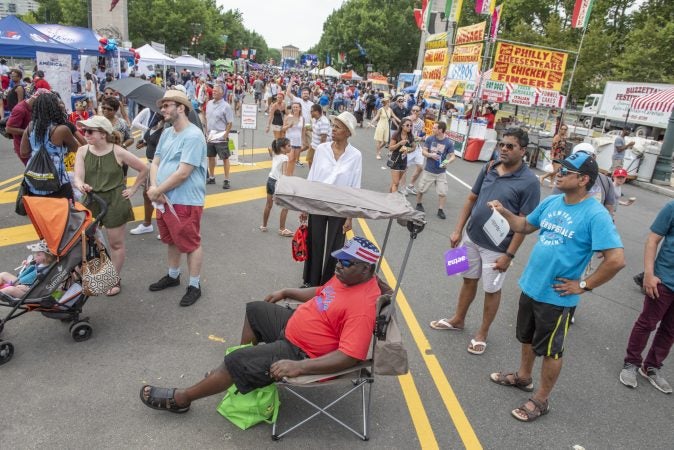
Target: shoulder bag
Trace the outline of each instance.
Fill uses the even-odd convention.
[[[84,231],[82,231],[82,266],[81,270],[82,282],[82,290],[85,295],[90,296],[98,296],[106,294],[112,288],[119,284],[120,278],[114,266],[108,256],[107,251],[99,239],[94,237],[99,256],[91,259],[87,261],[87,239]]]

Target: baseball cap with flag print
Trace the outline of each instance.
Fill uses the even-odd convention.
[[[374,244],[365,238],[357,236],[345,242],[344,247],[331,253],[331,256],[337,259],[357,259],[364,262],[372,264],[376,264],[380,256],[380,251]]]

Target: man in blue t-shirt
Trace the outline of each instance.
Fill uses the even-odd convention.
[[[528,422],[535,420],[549,411],[548,399],[562,368],[562,356],[572,308],[578,304],[581,295],[607,282],[625,266],[623,246],[609,212],[588,193],[599,173],[597,164],[589,154],[578,152],[563,160],[555,182],[564,195],[549,196],[526,218],[518,216],[504,208],[497,199],[488,204],[503,215],[514,232],[529,234],[540,229],[537,240],[519,283],[522,291],[519,302],[516,335],[522,346],[519,370],[514,373],[491,373],[490,380],[498,384],[515,387],[528,392],[533,391],[532,372],[536,356],[543,356],[540,386],[530,399],[511,413],[517,420]],[[582,274],[593,252],[602,252],[602,262],[594,273],[583,281]]]
[[[448,190],[448,186],[446,172],[446,166],[454,161],[455,158],[453,144],[449,138],[445,135],[446,129],[446,122],[436,122],[433,126],[433,135],[427,138],[422,148],[422,154],[426,159],[424,168],[418,185],[416,203],[416,209],[420,211],[424,211],[422,201],[423,195],[434,183],[439,200],[437,216],[441,219],[445,219],[444,207]]]
[[[190,275],[187,291],[180,302],[180,306],[190,306],[201,297],[200,272],[203,256],[200,232],[201,217],[205,198],[205,188],[207,172],[206,157],[206,140],[201,130],[190,122],[188,118],[191,102],[184,92],[176,90],[167,90],[163,98],[157,102],[165,121],[173,126],[164,131],[158,143],[151,167],[150,184],[147,194],[150,200],[157,205],[157,222],[162,242],[168,245],[168,274],[149,286],[150,291],[157,291],[180,285],[180,260],[183,253],[187,255],[187,263]]]
[[[646,242],[644,253],[644,270],[643,287],[646,294],[642,311],[634,325],[629,339],[623,368],[620,374],[620,381],[628,387],[637,388],[636,372],[648,379],[651,384],[663,393],[672,394],[672,388],[664,377],[659,372],[674,343],[674,201],[670,201],[660,212],[651,226]],[[642,360],[642,354],[655,327],[660,323],[646,358]],[[657,249],[661,242],[660,250]]]

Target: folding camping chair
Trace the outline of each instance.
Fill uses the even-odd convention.
[[[370,219],[374,220],[385,219],[389,220],[385,236],[381,248],[379,261],[375,273],[379,272],[394,220],[409,230],[409,239],[399,273],[395,289],[391,292],[382,288],[383,295],[377,301],[377,318],[371,348],[366,360],[353,367],[337,373],[297,377],[277,383],[277,388],[285,390],[304,401],[315,410],[312,414],[281,432],[278,431],[278,417],[272,428],[272,439],[277,440],[320,415],[324,415],[364,440],[368,440],[368,422],[372,387],[375,373],[389,375],[398,361],[394,362],[387,367],[383,367],[377,364],[375,348],[384,340],[394,336],[400,348],[403,348],[399,330],[394,320],[395,314],[394,304],[411,250],[414,241],[425,226],[424,214],[414,209],[403,196],[353,188],[308,181],[297,177],[283,176],[277,184],[274,197],[276,205],[293,210],[332,216]],[[361,394],[362,432],[356,430],[336,417],[328,410],[358,390]],[[320,406],[305,397],[301,391],[311,388],[315,389],[340,383],[348,385],[344,392],[324,406]],[[402,373],[407,372],[407,360],[406,356],[399,362],[404,365]],[[387,348],[387,356],[391,355]]]

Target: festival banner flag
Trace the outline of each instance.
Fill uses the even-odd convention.
[[[594,0],[576,0],[572,17],[571,26],[573,28],[583,28],[587,26],[591,12]]]
[[[482,15],[489,15],[493,13],[495,5],[495,0],[476,0],[475,5],[475,13]]]
[[[498,29],[502,15],[503,9],[503,3],[495,8],[492,15],[491,22],[491,35],[490,37],[492,41],[496,40],[498,33]]]
[[[338,52],[338,64],[345,64],[346,62],[346,53],[344,52]]]
[[[422,2],[423,14],[422,14],[424,30],[428,31],[429,29],[431,17],[431,12],[432,8],[433,0],[422,0]],[[423,6],[424,3],[426,3],[426,7],[424,9]]]
[[[331,64],[331,58],[329,50],[326,55],[326,66],[330,66]]]
[[[445,15],[446,19],[450,21],[459,22],[463,1],[464,0],[446,0]]]
[[[539,88],[560,91],[564,76],[568,55],[563,52],[499,42],[496,48],[494,64],[491,80],[517,84]]]

